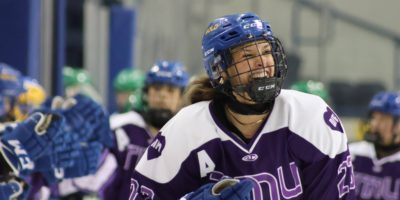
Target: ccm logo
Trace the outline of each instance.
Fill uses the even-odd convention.
[[[268,90],[271,89],[275,88],[275,84],[271,84],[273,85],[270,85],[258,87],[258,91]]]
[[[244,161],[249,162],[254,161],[258,159],[258,155],[256,154],[250,154],[245,156],[241,159]]]

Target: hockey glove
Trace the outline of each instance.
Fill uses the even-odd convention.
[[[108,147],[113,147],[113,135],[110,129],[109,118],[108,114],[103,110],[102,106],[97,103],[89,97],[79,94],[74,97],[77,102],[77,104],[71,108],[71,112],[78,113],[87,122],[88,122],[93,129],[93,134],[91,134],[88,141],[97,141]]]
[[[9,127],[6,129],[4,134],[1,139],[1,146],[0,150],[3,156],[17,175],[22,170],[32,170],[34,166],[34,162],[40,157],[48,152],[52,143],[60,134],[60,127],[63,125],[64,121],[62,117],[56,113],[52,112],[42,112],[36,111],[27,119],[19,124],[13,129]]]
[[[103,147],[100,143],[96,142],[92,142],[87,144],[81,145],[81,151],[79,151],[79,155],[73,160],[73,165],[69,167],[63,168],[58,168],[51,170],[41,172],[49,184],[55,183],[60,180],[64,178],[73,178],[80,177],[95,173],[97,169],[101,153]]]
[[[25,199],[27,196],[28,191],[29,193],[29,188],[27,184],[26,184],[20,180],[15,179],[11,179],[11,180],[0,182],[0,199]]]
[[[71,167],[65,168],[65,178],[72,178],[84,176],[95,173],[97,169],[101,153],[103,147],[100,143],[96,142],[92,142],[85,145],[87,146],[82,146],[82,151],[81,151],[79,156],[74,160],[74,165]]]
[[[247,179],[242,180],[234,179],[223,179],[218,182],[206,184],[195,191],[186,195],[182,200],[250,200],[251,196],[250,197],[253,186],[252,181]]]
[[[39,171],[43,172],[45,171],[49,171],[55,168],[64,168],[73,166],[75,159],[79,156],[81,149],[79,142],[79,138],[77,134],[65,132],[55,140],[51,147],[51,151],[46,155],[38,159],[35,163],[35,171]]]

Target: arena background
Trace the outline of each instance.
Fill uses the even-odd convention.
[[[115,110],[114,95],[112,89],[112,80],[121,69],[127,67],[135,67],[146,70],[158,59],[170,59],[182,61],[192,75],[203,73],[201,53],[201,38],[208,21],[217,17],[227,14],[250,11],[254,12],[270,22],[274,32],[283,42],[289,57],[289,73],[286,86],[298,80],[306,80],[310,79],[322,81],[330,91],[332,99],[330,103],[341,117],[351,140],[355,139],[359,119],[366,116],[366,107],[372,95],[381,89],[398,90],[400,86],[400,28],[398,20],[400,19],[400,1],[394,0],[377,1],[373,0],[183,0],[0,0],[0,60],[20,69],[23,73],[39,80],[50,95],[63,94],[62,69],[66,65],[86,69],[92,78],[95,86],[109,110]]]

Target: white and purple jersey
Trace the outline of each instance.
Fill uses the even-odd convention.
[[[400,200],[400,151],[394,154],[379,159],[377,158],[374,144],[366,141],[362,141],[360,142],[349,144],[349,149],[353,160],[354,172],[356,183],[356,195],[358,199],[367,199]]]
[[[138,113],[131,111],[126,113],[113,115],[110,119],[111,123],[110,124],[112,130],[115,135],[116,144],[114,148],[110,149],[110,152],[115,156],[117,163],[117,167],[112,175],[102,189],[100,193],[102,199],[124,199],[128,198],[123,194],[129,193],[130,178],[134,170],[135,165],[151,141],[152,138],[146,127],[147,127],[142,117]]]
[[[321,98],[300,92],[288,90],[282,90],[281,94],[276,98],[274,106],[268,118],[260,128],[249,143],[245,143],[236,135],[223,126],[220,120],[216,117],[214,101],[200,102],[184,108],[161,129],[161,133],[153,141],[146,151],[136,167],[134,175],[131,181],[131,193],[129,199],[142,199],[144,194],[152,199],[177,199],[207,183],[217,181],[224,176],[228,176],[240,179],[248,178],[254,181],[254,186],[252,193],[252,199],[256,200],[269,199],[275,200],[286,199],[322,199],[326,200],[335,199],[354,199],[354,183],[351,159],[348,150],[346,134],[338,117]]]

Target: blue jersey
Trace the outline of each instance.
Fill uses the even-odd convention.
[[[351,160],[348,150],[346,134],[338,117],[320,97],[290,90],[282,90],[281,94],[276,99],[273,109],[254,137],[247,143],[243,142],[238,136],[227,129],[216,116],[213,100],[196,103],[184,108],[165,125],[146,151],[136,167],[135,172],[131,180],[131,192],[128,199],[142,199],[144,195],[153,199],[177,199],[207,183],[219,181],[224,175],[240,179],[245,178],[251,179],[255,186],[252,192],[252,199],[256,200],[269,199],[275,200],[284,199],[354,199],[354,190],[355,186]]]
[[[354,171],[356,183],[356,195],[358,199],[373,199],[396,200],[400,200],[400,151],[394,154],[378,159],[376,155],[376,151],[373,143],[363,141],[348,145],[353,159]]]

